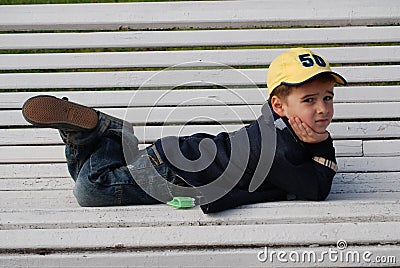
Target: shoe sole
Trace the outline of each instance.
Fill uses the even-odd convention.
[[[24,104],[22,110],[23,115],[26,121],[36,126],[70,130],[87,131],[94,129],[97,125],[98,121],[98,115],[94,109],[68,101],[51,96],[38,96],[28,99]]]

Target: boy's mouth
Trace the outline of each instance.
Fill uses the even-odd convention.
[[[318,119],[320,120],[316,120],[315,123],[320,124],[325,124],[329,122],[329,119]]]

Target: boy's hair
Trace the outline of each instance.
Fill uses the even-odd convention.
[[[269,97],[268,102],[269,103],[271,104],[271,100],[273,96],[277,96],[279,99],[286,100],[286,99],[290,94],[292,90],[293,86],[290,86],[282,84],[281,85],[275,88]]]
[[[268,103],[271,103],[271,97],[276,96],[282,100],[286,100],[294,88],[298,87],[296,86],[291,86],[283,84],[281,84],[272,91],[270,97],[269,95]],[[306,82],[305,83],[316,80],[318,80],[322,82],[335,82],[335,78],[329,73],[321,73]]]

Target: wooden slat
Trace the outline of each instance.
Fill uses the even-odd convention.
[[[38,191],[2,191],[0,197],[0,211],[8,210],[12,209],[16,210],[27,209],[44,209],[48,210],[72,208],[78,208],[79,206],[73,194],[72,190],[60,190],[44,191],[40,190]]]
[[[211,106],[204,109],[197,107],[160,107],[156,109],[149,107],[143,107],[123,109],[113,109],[108,108],[99,110],[116,117],[124,119],[135,124],[152,123],[167,123],[165,124],[184,122],[184,123],[191,122],[212,122],[239,123],[243,120],[254,120],[261,114],[261,106],[250,105],[248,106]],[[2,117],[0,119],[0,125],[30,125],[23,118],[21,111],[2,111]]]
[[[383,121],[381,122],[352,122],[336,123],[332,123],[328,128],[328,130],[331,134],[334,139],[352,139],[361,138],[365,139],[370,138],[395,138],[399,137],[400,129],[400,122],[396,121]]]
[[[332,186],[331,193],[360,193],[391,192],[400,191],[400,181],[399,183],[400,176],[400,172],[384,172],[380,173],[339,173],[336,175]],[[44,178],[39,176],[35,178],[29,178],[29,174],[24,178],[0,178],[0,191],[43,191],[66,190],[71,190],[74,186],[73,180],[69,177],[60,177]]]
[[[246,104],[262,104],[268,99],[268,91],[264,88],[246,88],[224,89],[202,89],[180,90],[131,90],[91,91],[76,91],[44,92],[4,92],[0,93],[0,108],[10,109],[22,108],[24,102],[29,98],[38,95],[50,95],[60,97],[68,97],[70,101],[80,103],[94,108],[105,107],[135,107],[174,106],[178,105],[191,106],[218,106]],[[394,88],[392,91],[397,92]]]
[[[338,140],[343,139],[361,139],[378,138],[382,139],[389,138],[399,138],[400,123],[396,121],[382,121],[380,122],[334,122],[329,126],[329,130],[333,138]],[[200,132],[208,133],[215,135],[223,131],[232,132],[244,126],[239,124],[227,124],[223,126],[219,125],[191,125],[145,126],[134,126],[134,132],[141,143],[150,143],[162,137],[174,135],[182,135],[180,136],[191,135]],[[22,129],[0,129],[0,146],[27,145],[45,145],[62,144],[62,141],[57,130],[45,128],[41,129],[35,128],[24,128]]]
[[[70,266],[75,267],[81,267],[85,266],[94,267],[129,267],[133,264],[140,264],[147,267],[174,267],[178,264],[183,267],[190,267],[194,264],[200,264],[204,267],[223,267],[229,265],[229,267],[257,267],[261,266],[288,267],[310,267],[311,262],[305,261],[289,261],[288,257],[279,262],[277,252],[284,252],[286,257],[291,253],[295,256],[303,256],[303,254],[313,252],[318,260],[318,265],[322,267],[329,267],[334,263],[334,267],[368,267],[373,262],[381,260],[374,257],[387,256],[385,265],[395,265],[396,260],[400,259],[400,247],[395,245],[363,246],[352,245],[348,252],[354,252],[360,256],[359,262],[356,259],[342,262],[329,260],[326,253],[329,250],[336,253],[337,249],[336,245],[328,246],[319,246],[315,245],[310,249],[308,245],[303,247],[282,247],[268,246],[267,248],[270,255],[274,251],[273,259],[269,256],[265,262],[260,262],[257,257],[257,254],[265,250],[264,246],[258,247],[243,248],[233,247],[228,248],[198,249],[141,250],[107,251],[99,251],[79,253],[60,253],[44,254],[43,250],[40,255],[36,254],[0,255],[0,261],[7,267],[24,267],[27,263],[32,264],[38,267],[53,267],[57,266],[64,267]],[[362,259],[362,253],[374,252],[370,259]]]
[[[24,230],[0,230],[0,249],[43,249],[64,250],[106,248],[126,247],[131,248],[190,247],[210,247],[278,245],[283,246],[294,245],[308,245],[312,244],[325,245],[335,245],[339,239],[345,237],[349,244],[358,243],[381,244],[396,243],[400,238],[400,222],[364,222],[360,223],[326,223],[248,225],[230,226],[183,226],[161,227],[103,228]]]
[[[56,163],[65,162],[65,154],[63,145],[50,145],[46,146],[0,146],[0,164],[3,163]],[[351,140],[349,141],[335,141],[336,152],[337,156],[362,156],[362,141],[356,141]],[[143,148],[146,146],[144,144],[138,148]]]
[[[340,141],[334,141],[333,144],[335,148],[337,157],[348,156],[363,156],[362,140],[342,140]]]
[[[72,190],[74,186],[74,182],[73,182],[72,178],[42,178],[20,179],[10,179],[0,178],[0,191],[41,191],[64,190]]]
[[[400,160],[400,156],[396,156],[392,157],[344,157],[338,158],[339,172],[359,172],[361,171],[366,172],[382,172],[399,171],[400,169],[398,164]]]
[[[140,143],[150,143],[162,137],[174,135],[191,135],[200,132],[213,134],[215,135],[223,131],[232,132],[243,126],[235,124],[236,125],[227,125],[223,126],[217,125],[206,125],[168,126],[162,127],[158,126],[138,127],[134,127],[135,134],[138,138]],[[45,145],[62,144],[62,141],[57,130],[45,128],[41,129],[33,128],[25,128],[23,129],[0,129],[0,145],[6,146],[19,145],[27,145],[31,144],[40,145]]]
[[[248,121],[256,120],[261,115],[261,105],[255,105],[243,106],[211,106],[206,109],[203,107],[157,107],[159,108],[144,107],[120,109],[113,109],[107,108],[98,110],[116,117],[124,119],[135,124],[148,124],[161,123],[166,125],[171,124],[200,123],[209,123],[214,124],[218,122],[222,124],[239,124]],[[334,105],[335,109],[334,120],[347,119],[379,119],[381,120],[394,118],[398,118],[400,114],[400,103],[396,102],[390,103],[383,103],[337,104]],[[1,112],[0,125],[7,126],[23,126],[30,125],[23,117],[21,111],[17,110],[7,110]]]
[[[65,154],[65,149],[64,145],[51,145],[49,146],[13,146],[15,147],[8,146],[4,147],[0,147],[0,164],[7,163],[62,163],[66,163]],[[139,150],[143,149],[149,146],[151,144],[139,144]],[[29,154],[26,153],[29,152]]]
[[[15,145],[23,145],[36,144],[41,145],[58,144],[62,144],[62,141],[59,135],[58,130],[45,128],[41,129],[37,129],[31,128],[33,129],[0,129],[0,145],[6,145],[10,146]]]
[[[253,1],[250,6],[247,1],[222,1],[146,3],[59,5],[5,6],[1,6],[0,13],[4,14],[0,21],[0,30],[33,30],[78,29],[82,30],[93,29],[117,29],[123,26],[133,29],[181,28],[203,28],[238,27],[292,26],[296,25],[309,26],[314,25],[323,26],[332,25],[336,26],[351,25],[373,25],[398,23],[399,8],[395,0],[385,0],[378,2],[371,0],[367,0],[363,5],[343,0],[332,2],[323,2],[315,0],[299,5],[293,0],[285,0],[275,4],[263,1]]]
[[[69,190],[35,191],[2,191],[0,197],[0,211],[50,210],[54,210],[77,209],[79,206],[73,194],[72,190],[68,189]],[[327,201],[334,202],[339,206],[350,205],[361,203],[367,206],[373,203],[387,201],[396,203],[399,199],[399,191],[393,191],[391,192],[358,192],[356,195],[354,192],[346,193],[348,192],[333,193],[328,196]],[[274,204],[277,206],[282,206],[283,202],[268,202],[266,203],[262,203],[250,205],[248,207],[268,207]],[[292,207],[295,203],[293,202],[289,202]],[[311,203],[313,202],[307,201],[306,203]],[[137,208],[137,206],[133,206],[132,208]],[[146,204],[145,208],[149,208]],[[165,209],[165,205],[162,205]]]
[[[381,172],[379,173],[339,173],[335,176],[330,194],[351,193],[355,194],[364,193],[371,193],[394,192],[400,192],[400,172]]]
[[[53,178],[58,177],[69,178],[70,176],[68,172],[66,163],[49,163],[47,164],[2,164],[0,170],[0,178],[4,179],[11,178],[23,178],[21,179],[30,178]]]
[[[376,140],[372,141],[364,141],[363,144],[363,151],[365,156],[399,156],[400,154],[400,140]],[[399,136],[400,138],[400,132],[399,134],[398,138]]]
[[[400,219],[400,206],[393,201],[383,200],[373,203],[372,200],[356,201],[341,200],[343,201],[333,201],[315,202],[305,201],[277,202],[263,203],[258,206],[242,206],[243,209],[234,209],[209,216],[203,214],[198,207],[186,211],[176,210],[163,204],[157,205],[141,205],[121,207],[83,208],[63,208],[55,209],[49,213],[45,210],[33,210],[29,209],[19,210],[5,210],[0,212],[1,217],[0,230],[31,229],[57,229],[86,228],[108,228],[125,227],[189,226],[194,224],[204,226],[225,225],[278,224],[300,224],[326,222],[335,223],[346,222],[393,221]],[[308,210],[306,215],[304,209]],[[82,220],[82,215],[86,216]]]
[[[77,102],[92,107],[123,107],[146,106],[167,106],[184,104],[189,106],[204,105],[212,106],[219,105],[258,104],[263,104],[268,98],[268,91],[264,88],[246,88],[224,89],[202,89],[168,90],[127,90],[97,91],[61,91],[39,92],[4,92],[0,93],[0,109],[20,109],[25,101],[31,97],[44,94],[60,97],[68,96],[71,101]],[[335,103],[352,102],[350,103],[371,102],[400,102],[400,86],[348,86],[348,87],[335,87]]]
[[[328,129],[335,140],[336,139],[357,139],[380,138],[390,138],[399,137],[400,123],[396,121],[383,121],[381,122],[332,122]],[[200,131],[216,135],[222,130],[229,131],[234,131],[243,126],[235,123],[231,125],[224,125],[223,127],[215,125],[201,125],[201,127],[195,125],[177,126],[148,126],[144,127],[136,126],[134,128],[135,134],[142,142],[151,142],[161,137],[172,135],[190,135]],[[32,139],[26,140],[22,137],[24,130],[20,131],[15,130],[15,135],[12,129],[9,133],[0,130],[1,135],[0,136],[0,145],[5,145],[7,142],[13,144],[23,144],[26,142],[32,142]],[[33,137],[38,137],[38,142],[40,145],[42,139],[47,139],[57,141],[59,137],[57,133],[45,135],[48,130],[42,130],[36,135],[32,131],[28,131],[29,135],[33,135]],[[4,135],[4,139],[1,139],[2,135]],[[18,138],[13,139],[13,135]]]
[[[1,156],[0,161],[1,164],[10,163],[65,163],[64,148],[63,146],[19,146],[17,147],[0,147]],[[370,172],[376,172],[399,171],[398,161],[400,160],[400,156],[370,157],[351,157],[347,154],[343,153],[344,157],[338,157],[339,168],[339,172],[357,172],[361,171]],[[339,146],[337,149],[347,149],[349,148]],[[31,152],[28,156],[26,153],[27,151]],[[143,148],[146,146],[142,146],[139,148]],[[355,150],[350,147],[350,150]],[[340,150],[337,154],[340,155]]]
[[[382,172],[374,173],[370,172],[372,173],[337,173],[333,181],[334,184],[356,184],[361,186],[361,184],[382,184],[388,182],[388,183],[395,182],[400,183],[398,179],[399,177],[400,179],[400,172]],[[396,189],[391,189],[394,191],[400,191],[400,188]]]
[[[168,67],[178,65],[186,67],[211,66],[217,66],[226,65],[230,66],[265,65],[269,65],[273,59],[286,49],[231,49],[229,50],[160,51],[155,52],[151,51],[141,52],[112,52],[90,53],[59,53],[37,54],[0,54],[0,70],[22,70],[45,69],[98,68],[153,67]],[[339,48],[335,47],[331,48],[313,48],[313,51],[322,55],[329,60],[330,64],[341,63],[359,63],[382,62],[400,62],[400,46],[390,46],[360,47],[355,47]]]
[[[0,74],[0,89],[29,89],[80,88],[135,87],[147,88],[148,87],[168,87],[173,88],[179,86],[200,86],[219,85],[223,86],[244,85],[265,85],[266,81],[267,69],[220,69],[218,70],[190,70],[144,71],[99,72],[80,72],[58,73],[30,73]],[[332,68],[336,71],[342,74],[351,83],[400,81],[399,65],[389,65],[387,66],[341,67]]]
[[[71,177],[68,172],[66,163],[50,163],[46,164],[2,164],[0,171],[0,178],[5,179],[11,178],[12,179],[35,179],[39,178],[42,179],[49,178],[47,179],[58,178],[66,178],[67,180]],[[387,180],[388,181],[396,180],[400,178],[399,173],[395,172],[388,172],[384,171],[377,173],[357,173],[361,171],[357,171],[354,173],[338,173],[335,182],[342,183],[350,183],[354,180],[355,182],[364,180],[369,183],[374,183],[375,178],[378,182]]]
[[[391,102],[395,101],[400,100],[400,86],[363,86],[349,86],[345,87],[337,87],[334,91],[335,95],[334,100],[335,103],[350,102],[356,103],[365,102],[365,103],[372,102]]]
[[[226,123],[231,122],[236,124],[242,120],[255,120],[260,114],[261,106],[251,106],[247,107],[243,106],[233,106],[229,107],[218,106],[214,107],[209,107],[206,109],[200,109],[196,107],[181,107],[177,108],[171,107],[160,107],[159,109],[145,108],[121,109],[99,109],[102,111],[116,117],[122,118],[135,124],[152,123],[186,123],[191,121],[196,122],[214,122]],[[12,125],[17,126],[30,125],[24,120],[20,111],[3,111],[0,120],[1,125]]]
[[[62,73],[29,73],[7,74],[0,74],[0,89],[55,88],[80,88],[125,87],[169,87],[173,88],[180,85],[195,86],[206,86],[210,84],[222,85],[226,83],[230,85],[248,85],[256,82],[256,81],[265,83],[266,70],[242,70],[238,71],[229,69],[230,70],[209,70],[199,71],[195,70],[167,71],[163,71],[159,72],[155,71],[121,72],[94,72]],[[243,76],[249,74],[249,78]]]
[[[35,33],[13,34],[4,34],[0,35],[0,49],[51,49],[96,48],[148,48],[171,47],[238,46],[259,46],[288,44],[292,45],[307,44],[341,44],[380,43],[385,42],[390,43],[399,41],[399,35],[400,27],[396,26],[374,27],[366,27],[323,28],[269,29],[235,30],[219,30],[211,31],[207,30],[191,31],[171,31],[117,32],[71,33]]]
[[[357,104],[343,103],[334,105],[335,109],[334,119],[358,119],[356,120],[374,118],[378,119],[391,118],[398,118],[400,115],[400,107],[399,103],[392,102],[394,103],[363,103]]]
[[[58,163],[62,163],[66,162],[64,150],[65,152],[64,146],[37,146],[39,147],[31,146],[16,146],[12,147],[0,147],[0,163]]]

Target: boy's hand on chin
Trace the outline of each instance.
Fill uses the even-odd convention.
[[[289,122],[296,135],[297,135],[300,140],[306,143],[317,143],[321,142],[325,140],[329,137],[329,133],[326,131],[323,133],[318,133],[316,132],[305,123],[301,121],[298,117],[291,117],[293,118],[289,118]]]

